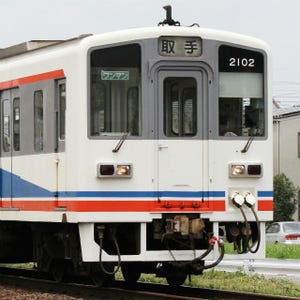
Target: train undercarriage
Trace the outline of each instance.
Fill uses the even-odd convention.
[[[50,273],[56,281],[62,281],[75,276],[87,276],[91,278],[94,284],[100,286],[112,280],[116,272],[121,268],[124,279],[130,283],[137,281],[142,273],[152,273],[159,277],[165,277],[170,285],[182,285],[190,274],[202,274],[203,270],[216,266],[222,259],[224,255],[224,244],[221,238],[224,234],[222,227],[226,230],[226,240],[233,244],[238,253],[246,252],[248,243],[257,241],[259,231],[255,222],[250,222],[246,227],[244,223],[237,222],[223,223],[218,234],[213,234],[213,223],[201,218],[197,214],[183,215],[170,214],[161,219],[155,219],[146,225],[146,252],[157,253],[169,253],[169,260],[145,260],[123,260],[123,257],[139,257],[142,251],[141,246],[141,223],[94,223],[94,241],[99,247],[99,260],[86,262],[82,259],[80,234],[78,224],[64,223],[48,223],[0,222],[0,263],[34,262],[38,271]],[[191,259],[183,261],[175,255],[180,251],[189,251]],[[209,256],[214,258],[214,262],[207,265],[204,260]],[[102,258],[103,253],[115,258],[111,261]],[[218,256],[210,256],[213,250],[217,250]]]

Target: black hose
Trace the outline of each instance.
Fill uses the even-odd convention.
[[[209,254],[212,250],[216,241],[218,242],[219,250],[220,255],[219,256],[216,261],[208,265],[203,266],[203,265],[192,266],[195,267],[196,267],[197,271],[201,271],[203,270],[212,268],[218,265],[222,260],[224,256],[225,252],[224,244],[223,240],[218,240],[214,237],[210,239],[210,240],[208,249],[199,257],[191,261],[191,263],[196,263],[200,262],[203,258]]]
[[[221,262],[224,257],[225,253],[224,242],[219,240],[218,239],[219,252],[220,254],[217,260],[214,262],[208,265],[204,266],[203,270],[204,269],[207,269],[212,268],[216,266]]]
[[[257,237],[256,246],[254,250],[253,249],[253,248],[255,244],[255,242],[249,249],[249,251],[252,253],[256,253],[258,250],[260,246],[261,239],[261,235],[258,217],[252,205],[250,208],[252,212],[254,215],[256,221],[257,229]]]
[[[100,250],[99,259],[100,267],[103,272],[104,273],[108,275],[112,275],[116,274],[119,270],[121,265],[121,259],[120,250],[116,239],[114,235],[113,239],[115,247],[117,252],[118,257],[118,261],[117,268],[113,270],[115,271],[109,272],[111,271],[106,270],[103,264],[102,259],[103,242],[103,238],[100,238],[100,243],[99,241],[100,246]]]

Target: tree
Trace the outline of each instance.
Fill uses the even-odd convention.
[[[294,185],[286,175],[282,173],[274,176],[274,221],[289,221],[293,220],[292,216],[296,210],[297,197],[296,199],[297,191]]]

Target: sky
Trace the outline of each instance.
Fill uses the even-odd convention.
[[[201,0],[0,0],[0,49],[16,44],[31,40],[67,39],[87,33],[94,34],[130,28],[155,26],[165,19],[165,11],[162,7],[166,5],[172,5],[173,19],[180,22],[184,27],[197,22],[201,27],[225,30],[253,36],[262,39],[270,45],[272,52],[272,68],[273,98],[285,106],[300,104],[300,0],[211,0],[207,1]]]

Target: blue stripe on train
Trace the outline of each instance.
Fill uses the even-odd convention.
[[[60,191],[57,196],[64,198],[92,198],[96,197],[107,198],[155,198],[159,197],[180,198],[225,198],[225,191]],[[1,169],[0,170],[0,197],[5,198],[11,198],[11,190],[12,188],[14,198],[51,198],[56,196],[56,192],[50,191],[21,178],[21,177]],[[273,191],[258,191],[258,197],[273,197]]]

